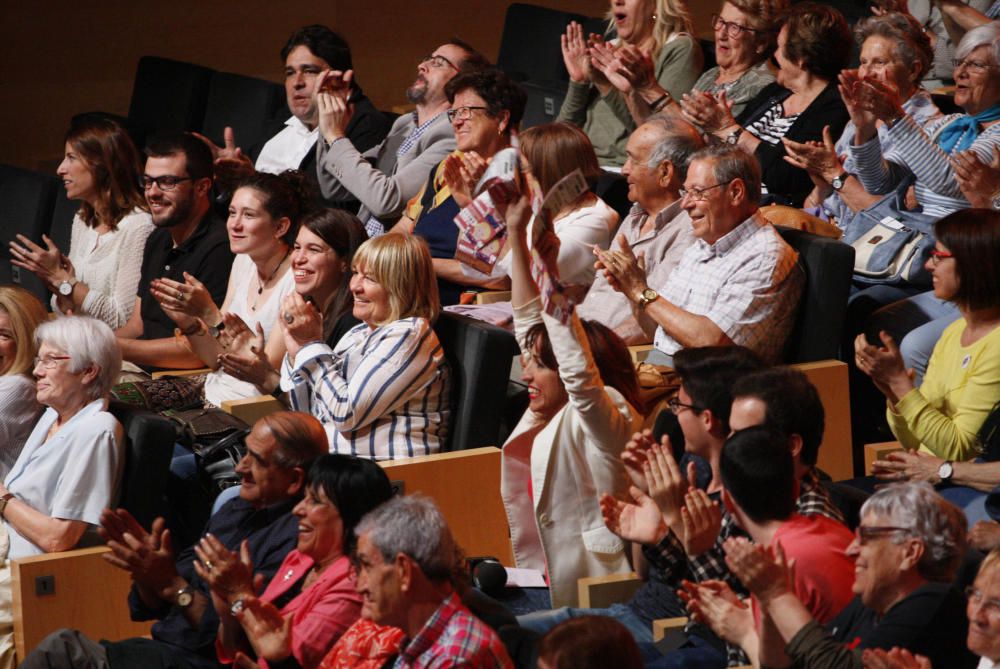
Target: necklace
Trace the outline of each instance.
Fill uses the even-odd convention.
[[[265,281],[261,281],[258,273],[258,283],[257,296],[254,300],[254,302],[250,307],[252,311],[256,311],[258,304],[259,297],[261,296],[266,285],[272,281],[280,268],[288,257],[292,248],[288,247],[286,250],[285,254],[274,269],[269,277]]]

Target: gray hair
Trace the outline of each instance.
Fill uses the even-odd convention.
[[[651,151],[647,163],[649,167],[656,168],[665,161],[671,162],[677,173],[678,179],[682,184],[685,179],[692,155],[704,147],[705,143],[698,131],[690,123],[678,118],[660,113],[649,117],[643,125],[653,126],[660,136],[658,142]]]
[[[718,183],[727,183],[738,178],[742,180],[746,187],[748,202],[755,205],[760,203],[762,178],[760,165],[755,157],[738,147],[727,144],[714,144],[706,147],[696,152],[690,159],[692,163],[697,160],[706,160],[712,163],[713,176]]]
[[[959,60],[965,59],[971,52],[982,46],[989,46],[994,66],[1000,66],[1000,23],[993,21],[968,31],[961,40],[955,52],[955,58]]]
[[[872,514],[886,518],[892,526],[910,529],[910,536],[919,539],[924,545],[924,553],[917,567],[919,574],[929,581],[948,582],[952,580],[966,548],[966,519],[962,511],[935,492],[932,486],[925,482],[904,482],[890,485],[880,489],[865,502],[861,509],[861,516]],[[899,543],[905,539],[894,534],[894,542]]]
[[[358,537],[367,534],[369,540],[379,551],[386,562],[392,562],[401,552],[415,561],[426,577],[433,581],[453,581],[460,557],[460,553],[444,518],[435,503],[426,496],[416,494],[394,497],[364,516],[354,531]]]
[[[40,324],[35,331],[35,342],[38,347],[45,343],[64,352],[71,358],[68,368],[73,372],[80,372],[92,365],[99,370],[95,381],[85,390],[92,401],[107,396],[120,373],[122,364],[121,353],[115,335],[109,326],[103,322],[88,316],[63,316],[56,319]]]
[[[916,61],[920,65],[916,78],[917,84],[929,70],[933,59],[933,49],[929,39],[922,26],[912,15],[894,12],[880,16],[873,16],[859,21],[855,29],[857,44],[862,45],[870,37],[877,36],[892,40],[895,44],[895,54],[899,61],[907,65]]]

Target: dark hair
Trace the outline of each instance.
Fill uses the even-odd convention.
[[[343,522],[343,554],[348,555],[353,554],[357,539],[355,528],[363,517],[393,496],[390,480],[382,468],[372,460],[345,455],[328,453],[316,459],[308,471],[307,486],[312,491],[322,490],[331,503],[336,507]]]
[[[458,70],[462,72],[492,67],[492,65],[488,59],[468,43],[457,37],[453,37],[445,43],[458,47],[463,50],[466,54],[462,61],[458,66]]]
[[[449,103],[453,103],[457,93],[466,90],[473,90],[487,105],[486,114],[492,118],[496,118],[504,111],[509,111],[510,117],[507,133],[517,128],[523,116],[526,103],[526,93],[518,84],[502,71],[493,67],[479,69],[463,70],[453,77],[445,86],[445,93]]]
[[[304,210],[311,205],[314,195],[312,184],[306,179],[304,174],[296,170],[287,170],[278,175],[262,172],[255,172],[240,181],[234,191],[244,188],[252,188],[263,195],[263,205],[267,212],[276,220],[287,217],[291,223],[282,240],[291,246],[296,237],[301,216]]]
[[[329,28],[319,24],[314,24],[302,27],[294,31],[280,52],[282,63],[286,61],[289,54],[298,46],[304,46],[316,56],[326,62],[332,70],[344,71],[353,69],[350,47],[343,37]]]
[[[732,387],[737,379],[743,375],[761,368],[762,364],[756,354],[742,346],[689,347],[678,351],[673,356],[674,368],[679,376],[685,391],[698,411],[710,410],[725,434],[729,432],[729,420],[732,402]]]
[[[356,249],[369,238],[361,222],[353,215],[340,209],[319,208],[306,213],[301,219],[300,226],[307,229],[322,239],[348,266],[348,275],[343,277],[335,295],[323,316],[324,330],[324,338],[328,337],[341,317],[353,309],[353,294],[350,289],[349,275]]]
[[[614,331],[599,322],[581,319],[580,322],[586,335],[586,342],[581,341],[579,346],[589,349],[589,356],[595,363],[604,384],[617,390],[632,407],[640,414],[644,414],[645,406],[640,393],[638,378],[627,345]],[[558,372],[558,362],[554,354],[549,336],[544,323],[537,323],[530,327],[525,336],[525,343],[531,349],[538,345],[538,358],[544,367]]]
[[[814,2],[804,2],[792,6],[784,17],[786,28],[785,56],[792,62],[804,61],[803,67],[816,76],[831,81],[847,66],[854,42],[847,21],[839,11],[831,7]]]
[[[189,133],[178,132],[168,134],[158,135],[148,141],[145,150],[145,156],[152,158],[162,158],[181,154],[185,156],[185,170],[188,176],[194,180],[213,178],[213,159],[211,151],[205,143]]]
[[[139,185],[142,169],[139,153],[126,130],[112,120],[91,115],[75,118],[64,139],[73,149],[92,174],[98,193],[100,213],[107,216],[106,222],[113,230],[122,218],[137,208],[144,210],[149,209]],[[78,212],[84,223],[91,227],[98,225],[98,213],[90,203],[82,202]]]
[[[913,84],[919,86],[919,82],[930,69],[935,54],[928,35],[924,32],[922,24],[909,13],[892,12],[881,16],[872,16],[858,22],[855,28],[857,44],[861,47],[868,38],[876,36],[888,39],[895,43],[895,53],[900,62],[908,66],[916,61],[919,65]]]
[[[753,397],[760,400],[765,405],[765,416],[763,425],[786,436],[798,435],[802,438],[801,462],[815,466],[824,431],[825,412],[817,390],[804,373],[792,367],[780,366],[756,371],[736,380],[732,388],[732,399]]]
[[[543,193],[547,193],[560,180],[579,167],[591,190],[595,188],[602,173],[595,151],[587,135],[579,127],[566,122],[556,122],[528,128],[520,136],[520,149]]]
[[[724,444],[719,465],[722,482],[725,489],[740,508],[752,520],[757,523],[787,519],[794,513],[796,506],[796,486],[792,456],[783,435],[762,426],[755,426],[733,433]]]
[[[935,238],[953,254],[959,285],[953,301],[970,309],[992,308],[1000,305],[1000,212],[989,209],[963,209],[943,217],[935,223]]]
[[[538,659],[553,669],[605,669],[610,666],[619,669],[641,669],[643,665],[642,657],[634,638],[627,628],[615,619],[605,616],[587,615],[570,619],[556,626],[543,636],[538,645]]]
[[[258,421],[269,429],[277,444],[275,463],[282,467],[307,469],[316,458],[329,451],[329,441],[323,426],[314,416],[302,412],[280,411],[265,416]]]

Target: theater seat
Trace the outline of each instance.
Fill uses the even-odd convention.
[[[122,423],[126,437],[126,457],[119,506],[126,508],[144,527],[149,527],[155,518],[165,514],[165,493],[176,434],[173,422],[158,414],[115,402],[111,404],[110,411]]]
[[[49,229],[57,188],[62,188],[55,177],[7,165],[0,165],[0,284],[18,283],[44,301],[48,299],[48,292],[43,283],[31,273],[13,266],[10,261],[9,243],[20,232],[35,242],[41,244],[41,236]]]
[[[255,146],[263,140],[265,122],[277,117],[279,112],[285,105],[285,92],[282,86],[273,82],[226,72],[212,72],[210,80],[204,117],[200,127],[200,132],[222,146],[224,127],[233,127],[238,146],[247,147]]]
[[[499,52],[496,62],[497,66],[517,81],[565,82],[569,79],[562,56],[560,38],[570,21],[584,23],[589,19],[583,15],[524,3],[512,3],[506,13]]]
[[[168,132],[200,129],[204,119],[212,70],[202,66],[154,56],[144,56],[139,61],[133,87],[128,119],[145,133],[153,131]]]

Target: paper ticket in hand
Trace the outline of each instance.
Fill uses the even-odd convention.
[[[503,250],[507,236],[506,225],[497,205],[505,205],[517,197],[519,190],[517,182],[518,156],[515,149],[505,149],[494,156],[475,190],[477,194],[471,203],[460,211],[454,220],[459,229],[455,258],[483,274],[489,275]]]

